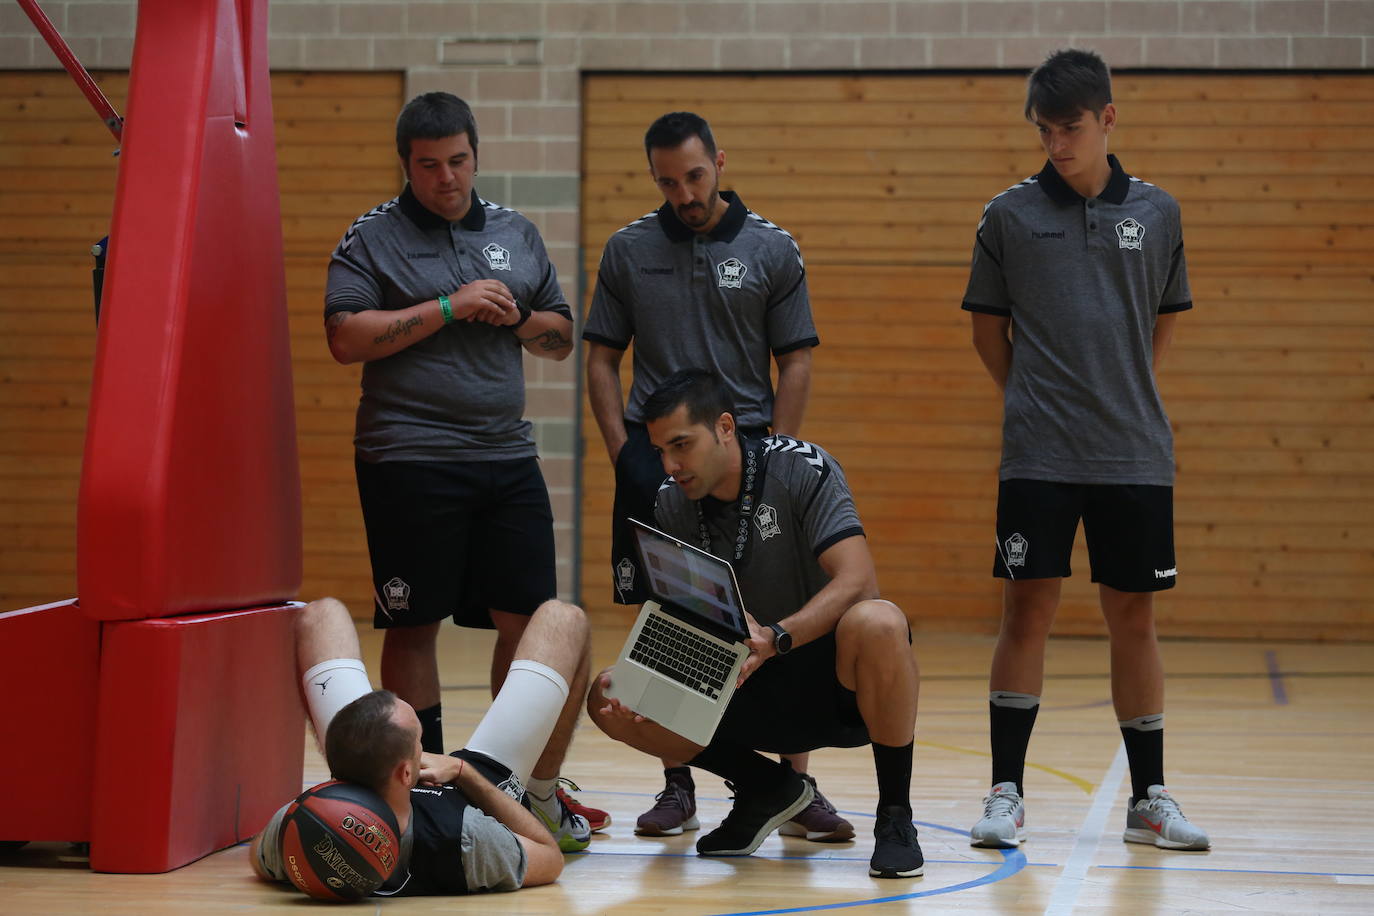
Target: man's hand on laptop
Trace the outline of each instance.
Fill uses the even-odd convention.
[[[607,702],[600,710],[602,714],[630,721],[636,724],[653,721],[639,714],[624,704],[617,698],[609,696],[609,691],[611,684],[611,677],[609,673],[603,673],[600,679],[600,685]]]
[[[774,642],[774,633],[770,628],[761,625],[746,611],[745,617],[750,633],[744,643],[749,649],[749,653],[742,664],[736,685],[737,690],[745,681],[763,662],[777,654]]]

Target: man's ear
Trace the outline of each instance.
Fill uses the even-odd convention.
[[[733,439],[736,432],[736,426],[735,419],[729,411],[721,413],[716,422],[716,428],[718,437],[725,439]]]

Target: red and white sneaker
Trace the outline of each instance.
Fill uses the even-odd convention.
[[[1180,850],[1207,850],[1210,845],[1209,838],[1204,831],[1190,823],[1163,785],[1153,785],[1148,788],[1148,797],[1140,800],[1133,806],[1128,807],[1126,828],[1123,834],[1123,841],[1155,845],[1160,848]]]
[[[571,813],[582,817],[586,820],[592,832],[598,832],[609,826],[612,820],[609,812],[583,805],[563,788],[564,784],[573,791],[580,791],[579,787],[571,780],[565,777],[559,777],[559,786],[556,793],[558,798]]]

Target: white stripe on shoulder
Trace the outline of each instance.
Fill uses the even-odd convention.
[[[1128,176],[1130,182],[1135,183],[1139,183],[1146,187],[1157,187],[1149,182],[1147,182],[1142,179],[1132,176]]]
[[[657,213],[655,209],[617,230],[616,233],[623,232],[645,222],[655,217]]]
[[[984,206],[978,227],[978,231],[981,231],[986,221],[988,211],[994,202],[1003,196],[1019,189],[1033,185],[1038,183],[1038,176],[1031,176],[995,195]]]
[[[792,234],[780,226],[770,221],[751,210],[746,210],[746,217],[756,221],[766,228],[770,228],[780,233],[790,241],[797,257],[799,266],[804,268],[804,264],[799,246]]]
[[[336,250],[340,254],[347,252],[354,240],[356,232],[361,225],[388,212],[398,204],[400,198],[394,198],[389,201],[379,205],[366,213],[356,218],[345,233]]]
[[[819,474],[824,470],[825,462],[819,448],[810,443],[785,435],[775,434],[764,438],[765,454],[775,452],[791,452],[803,457]]]
[[[485,200],[479,197],[478,196],[478,202],[487,210],[513,212],[517,212],[513,208],[505,207]]]

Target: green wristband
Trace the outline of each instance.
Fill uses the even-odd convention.
[[[437,298],[445,324],[451,323],[454,319],[449,299],[446,295],[442,295]]]

